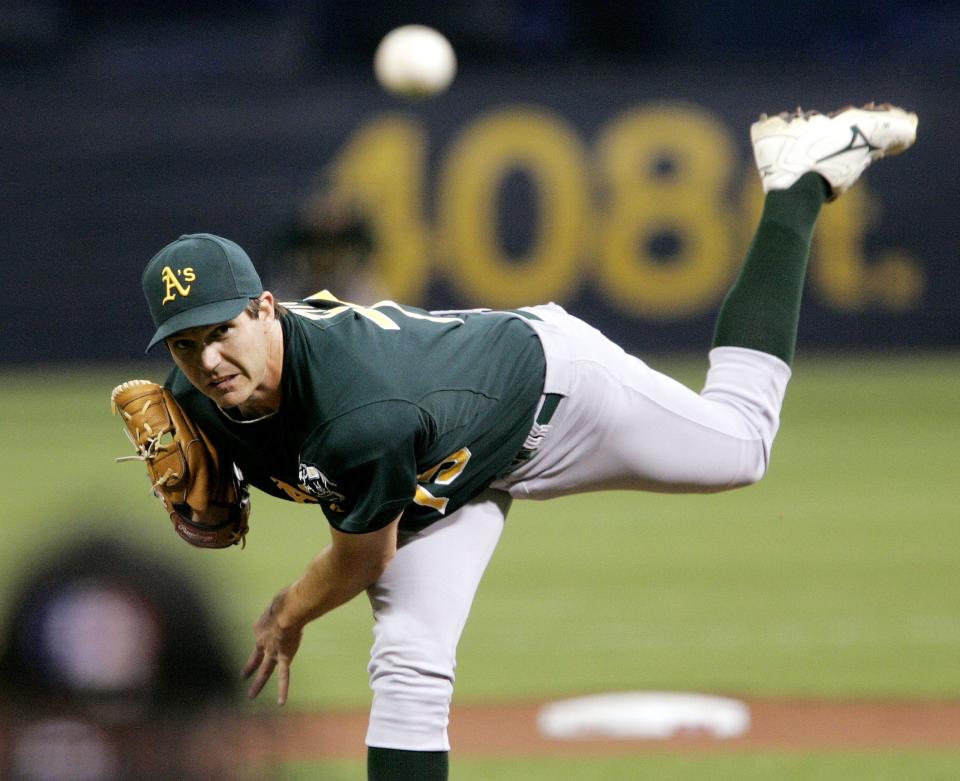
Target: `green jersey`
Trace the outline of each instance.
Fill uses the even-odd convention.
[[[222,451],[232,458],[252,485],[274,496],[298,502],[319,504],[332,526],[346,532],[368,532],[384,527],[402,512],[401,528],[417,530],[456,510],[510,470],[531,429],[544,384],[545,360],[539,339],[522,317],[511,312],[466,312],[440,316],[385,301],[369,308],[346,304],[325,293],[298,303],[285,305],[290,313],[281,318],[284,346],[280,409],[274,415],[243,422],[197,391],[177,368],[166,382],[186,410]]]

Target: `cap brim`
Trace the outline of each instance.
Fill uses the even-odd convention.
[[[186,310],[166,320],[155,332],[145,351],[148,352],[160,342],[178,332],[190,328],[230,321],[239,315],[244,310],[251,299],[247,296],[238,298],[214,302]]]

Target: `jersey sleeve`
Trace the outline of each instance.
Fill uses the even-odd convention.
[[[341,532],[364,533],[375,531],[389,524],[410,504],[416,492],[416,444],[420,429],[420,414],[416,407],[406,402],[388,401],[362,407],[320,427],[305,445],[301,458],[301,486],[306,485],[318,500],[330,524]]]

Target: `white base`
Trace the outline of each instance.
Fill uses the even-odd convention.
[[[589,738],[636,739],[666,739],[683,735],[702,735],[720,739],[736,738],[747,732],[750,725],[750,712],[747,705],[734,699],[697,694],[654,692],[623,692],[589,696],[550,703],[542,708],[538,716],[538,728],[545,737],[560,740],[569,740]]]

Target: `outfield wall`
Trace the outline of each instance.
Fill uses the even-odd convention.
[[[4,77],[0,106],[7,121],[0,123],[0,257],[8,300],[0,310],[0,364],[74,360],[123,361],[138,358],[151,330],[139,287],[139,272],[152,253],[183,232],[210,231],[234,238],[265,264],[265,281],[286,296],[308,294],[329,284],[325,274],[300,273],[295,282],[264,259],[274,239],[324,182],[365,208],[376,248],[372,269],[389,297],[431,308],[516,305],[555,300],[596,323],[633,351],[707,348],[715,312],[738,266],[758,214],[760,193],[747,139],[749,125],[759,111],[888,99],[919,111],[919,143],[907,156],[876,166],[859,186],[825,211],[817,230],[799,348],[956,347],[960,342],[960,223],[955,213],[960,194],[950,129],[955,83],[930,83],[922,73],[867,71],[776,73],[754,69],[582,68],[565,71],[475,70],[467,63],[449,94],[418,104],[403,104],[379,92],[366,69],[291,81],[272,78],[194,82],[161,74],[129,81],[52,74]]]

